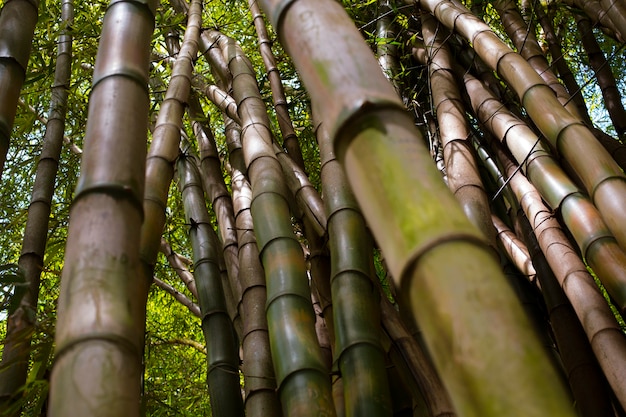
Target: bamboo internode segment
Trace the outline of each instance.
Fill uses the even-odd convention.
[[[56,359],[51,378],[50,414],[56,416],[89,416],[97,409],[100,416],[139,415],[145,309],[148,281],[139,259],[139,250],[145,170],[146,138],[149,102],[147,89],[151,34],[154,28],[154,10],[157,1],[150,1],[148,5],[130,1],[120,1],[111,5],[105,15],[91,96],[81,176],[72,208],[58,310],[56,337]],[[67,402],[69,390],[74,401]]]

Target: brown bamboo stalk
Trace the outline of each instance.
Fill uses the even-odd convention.
[[[423,0],[420,5],[430,11],[443,23],[456,31],[473,44],[475,50],[492,69],[497,71],[501,76],[518,95],[522,104],[535,124],[562,158],[568,163],[584,185],[593,202],[598,208],[604,220],[622,248],[626,248],[626,212],[622,209],[626,204],[626,177],[619,166],[597,141],[590,130],[561,106],[551,90],[520,54],[514,52],[498,38],[486,24],[475,16],[460,3],[455,0]],[[588,158],[591,154],[597,163],[589,164]]]
[[[524,240],[529,244],[527,246],[537,272],[537,282],[541,289],[548,311],[550,323],[558,349],[558,353],[568,378],[577,409],[583,417],[605,416],[610,417],[614,416],[611,400],[609,396],[610,388],[597,362],[585,333],[571,305],[553,273],[542,251],[530,225],[521,208],[518,209],[521,214],[519,224]]]
[[[598,85],[602,93],[604,104],[609,114],[618,137],[623,140],[626,134],[626,111],[622,104],[622,98],[616,84],[616,81],[610,66],[595,37],[590,19],[578,16],[576,20],[583,46],[588,56],[590,65],[594,71]]]
[[[381,297],[381,315],[383,328],[398,349],[416,385],[424,399],[430,415],[434,417],[452,417],[456,415],[449,396],[432,363],[417,341],[412,337],[400,318],[397,311],[385,297]]]
[[[497,253],[497,248],[495,231],[492,223],[488,197],[481,179],[470,141],[470,130],[465,117],[465,108],[452,70],[453,58],[444,40],[449,33],[443,26],[438,26],[431,14],[423,14],[422,19],[422,32],[429,56],[429,72],[431,88],[443,150],[448,186],[462,206],[464,213],[470,220],[485,236]]]
[[[305,167],[302,154],[289,112],[282,82],[271,47],[272,43],[269,38],[262,13],[257,0],[248,0],[250,10],[257,35],[259,39],[259,47],[266,70],[272,93],[273,100],[279,126],[283,140],[283,145],[288,155],[291,157],[298,167],[304,171]]]
[[[383,250],[400,293],[420,325],[437,367],[459,413],[469,416],[518,415],[572,414],[563,388],[501,272],[500,267],[479,231],[469,223],[433,165],[411,118],[407,116],[392,86],[387,82],[370,50],[341,6],[331,0],[299,0],[286,3],[279,0],[265,0],[262,4],[294,62],[310,94],[316,119],[328,125],[338,159],[347,173],[351,185],[377,241]],[[483,326],[492,317],[498,317],[499,327]],[[507,360],[509,351],[516,353],[516,361]],[[535,399],[532,403],[523,401],[520,396]],[[512,384],[511,375],[516,375],[516,383]],[[332,26],[333,31],[318,29]],[[490,299],[489,308],[482,302]],[[522,366],[528,360],[533,366]],[[475,296],[465,297],[468,291]]]
[[[8,0],[0,12],[0,179],[8,150],[10,138],[16,112],[20,90],[25,79],[28,60],[35,27],[37,23],[39,0]]]
[[[41,276],[54,188],[62,146],[71,71],[72,47],[72,35],[69,29],[73,22],[73,5],[71,0],[64,0],[61,6],[63,25],[66,25],[59,36],[49,116],[45,121],[46,126],[43,141],[43,146],[37,167],[31,200],[28,210],[21,255],[18,264],[24,274],[25,280],[28,284],[28,289],[15,312],[8,317],[6,334],[0,367],[0,407],[7,407],[6,401],[14,399],[19,390],[26,382],[30,352],[31,338],[34,332]]]
[[[518,7],[516,2],[512,0],[496,0],[491,3],[499,14],[503,23],[504,29],[509,36],[518,52],[540,76],[543,80],[554,92],[559,102],[574,116],[583,120],[584,116],[580,114],[575,102],[570,99],[570,95],[563,85],[561,84],[552,70],[535,35],[535,28],[525,22]]]
[[[604,33],[620,42],[626,41],[626,32],[620,31],[610,17],[610,16],[603,7],[600,1],[570,0],[564,0],[564,3],[573,8],[581,9],[594,23],[596,25],[602,29]]]
[[[622,1],[612,0],[600,0],[599,2],[604,12],[608,17],[617,29],[617,33],[621,35],[620,40],[622,42],[626,42],[626,36],[623,35],[626,34],[626,5]]]
[[[190,92],[193,67],[193,62],[198,52],[198,40],[200,33],[202,6],[202,0],[193,0],[189,9],[187,26],[182,44],[173,66],[171,79],[164,99],[159,110],[151,144],[147,155],[145,176],[146,180],[146,188],[143,205],[144,215],[144,220],[141,231],[141,256],[147,270],[153,270],[159,251],[163,229],[166,219],[166,211],[169,189],[174,173],[174,164],[179,154],[179,146],[181,137],[182,119]]]
[[[55,361],[51,377],[50,416],[120,416],[139,416],[146,299],[151,276],[147,277],[141,265],[139,251],[148,121],[149,101],[147,84],[151,41],[157,2],[115,1],[107,8],[94,73],[81,173],[71,211],[55,338]]]

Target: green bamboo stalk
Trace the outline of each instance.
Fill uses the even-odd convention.
[[[271,346],[279,394],[284,413],[288,416],[317,415],[321,413],[335,415],[330,388],[330,379],[323,364],[315,333],[315,321],[301,248],[293,233],[289,213],[289,192],[282,178],[282,170],[272,147],[272,137],[266,110],[257,85],[252,66],[236,43],[213,30],[204,33],[219,46],[233,76],[233,95],[237,102],[242,123],[242,147],[252,189],[251,213],[254,220],[255,231],[267,282],[267,314]],[[312,403],[309,398],[316,398]]]
[[[380,310],[378,306],[378,288],[371,282],[370,269],[372,250],[372,241],[367,231],[364,218],[350,189],[344,173],[332,150],[332,142],[323,124],[318,130],[318,141],[320,148],[322,185],[329,222],[328,227],[329,244],[331,252],[331,287],[333,303],[333,317],[335,332],[335,357],[342,376],[344,388],[345,412],[347,416],[383,416],[392,414],[391,399],[386,377],[385,356],[380,340]]]
[[[430,11],[446,26],[455,30],[472,43],[476,52],[493,70],[497,70],[501,76],[518,95],[522,104],[535,124],[562,158],[568,163],[584,185],[585,189],[600,212],[606,224],[617,240],[622,248],[626,248],[626,213],[622,208],[626,205],[626,176],[618,165],[597,141],[590,130],[561,106],[551,90],[520,54],[515,53],[495,35],[491,29],[456,0],[424,0],[419,5]],[[587,160],[591,155],[597,163],[589,164]]]
[[[622,311],[626,306],[626,254],[617,243],[597,209],[567,176],[559,166],[539,139],[529,127],[503,108],[502,103],[495,99],[480,82],[469,74],[465,74],[465,83],[472,106],[480,121],[509,149],[516,160],[521,163],[528,178],[537,188],[549,206],[554,210],[559,210],[565,224],[573,234],[583,256],[601,280]]]
[[[161,105],[154,130],[152,141],[147,155],[145,176],[146,180],[146,189],[143,201],[144,219],[141,231],[141,244],[140,253],[146,269],[152,271],[156,262],[159,250],[161,237],[166,219],[166,209],[169,189],[174,173],[174,164],[179,153],[180,133],[182,126],[182,119],[190,91],[193,68],[193,62],[198,52],[198,41],[200,34],[202,6],[202,0],[193,0],[189,8],[187,26],[182,44],[173,66],[171,79],[164,99]]]
[[[37,23],[39,0],[7,0],[0,12],[0,179],[4,167],[21,87],[24,81],[35,27]]]
[[[240,388],[238,368],[239,364],[238,349],[233,326],[227,310],[221,276],[219,256],[221,246],[209,218],[205,203],[201,179],[195,162],[191,156],[182,156],[178,158],[177,167],[186,220],[190,227],[189,232],[194,255],[194,274],[199,297],[198,299],[202,314],[202,327],[207,345],[208,376],[207,377],[212,415],[219,417],[224,416],[244,416],[244,408]]]
[[[257,0],[248,0],[250,10],[257,35],[259,39],[259,47],[267,73],[280,131],[283,139],[283,145],[287,153],[292,159],[298,167],[304,171],[305,167],[302,154],[289,112],[280,73],[276,65],[276,61],[271,49],[272,43],[269,38],[262,13]]]
[[[28,289],[15,312],[8,317],[6,334],[0,367],[0,407],[8,407],[7,402],[14,400],[17,392],[26,382],[32,334],[34,333],[41,274],[48,232],[48,226],[55,181],[64,137],[65,118],[71,70],[72,48],[72,37],[70,28],[73,22],[73,0],[63,0],[61,7],[62,29],[58,41],[57,56],[49,115],[43,140],[43,146],[35,174],[35,180],[25,228],[21,255],[18,264],[23,272],[25,280],[28,284]]]
[[[233,312],[232,319],[239,338],[242,336],[242,325],[241,308],[242,290],[238,275],[239,266],[237,232],[236,230],[232,199],[224,181],[221,162],[214,138],[209,126],[208,116],[204,114],[197,96],[191,95],[189,109],[190,115],[193,120],[192,124],[200,152],[200,161],[204,188],[216,214],[223,256],[227,272],[228,279],[224,289],[232,292],[233,304]]]
[[[157,2],[112,1],[105,15],[94,73],[81,173],[72,208],[59,301],[55,341],[55,361],[51,377],[50,416],[139,416],[145,308],[149,282],[142,270],[139,254],[140,229],[142,214],[149,101],[147,86],[151,39]]]
[[[488,197],[481,180],[478,168],[469,139],[471,135],[465,116],[465,110],[461,95],[452,71],[453,58],[444,41],[448,33],[446,29],[438,25],[432,16],[425,13],[422,17],[422,32],[428,53],[430,83],[444,155],[448,186],[460,203],[465,214],[470,220],[485,236],[497,253],[497,247],[495,231],[492,223]]]
[[[520,173],[515,174],[517,167],[509,160],[505,160],[505,171],[510,178],[509,183],[532,226],[540,247],[546,258],[559,284],[568,298],[586,334],[595,355],[606,377],[622,407],[626,404],[626,381],[624,377],[626,370],[626,339],[609,307],[586,267],[564,233],[552,212],[543,202],[538,190]]]
[[[231,178],[232,199],[239,250],[239,278],[242,288],[241,312],[244,325],[241,340],[243,355],[243,369],[245,381],[245,410],[248,417],[271,415],[281,416],[281,408],[276,391],[276,381],[271,353],[268,326],[265,311],[267,296],[264,272],[260,259],[250,207],[252,196],[251,186],[246,175],[247,171],[241,144],[241,129],[238,123],[228,116],[226,108],[233,108],[237,114],[237,106],[232,97],[226,94],[227,101],[232,100],[233,107],[227,106],[224,110],[225,134],[229,158],[224,164]],[[219,48],[211,47],[205,43],[205,55],[213,68],[219,67],[218,82],[228,89],[232,89],[232,76]]]
[[[233,203],[239,246],[239,277],[242,287],[242,314],[244,327],[241,341],[243,353],[243,369],[245,380],[245,407],[247,416],[281,415],[281,409],[276,392],[276,382],[270,348],[268,326],[265,315],[266,295],[266,284],[254,233],[254,226],[250,210],[252,191],[249,183],[244,174],[245,170],[239,137],[240,129],[232,120],[226,119],[226,135],[230,150],[230,163],[225,164],[231,177],[231,186],[233,194]],[[239,167],[244,168],[243,173]]]
[[[386,80],[368,47],[341,6],[330,0],[300,0],[289,2],[266,0],[262,4],[299,71],[310,95],[316,118],[329,127],[338,159],[342,164],[366,219],[384,253],[397,287],[419,323],[437,368],[460,415],[471,416],[572,414],[564,389],[548,360],[520,306],[501,273],[499,265],[479,231],[470,224],[434,167],[411,118],[407,116],[392,87]],[[499,325],[484,326],[497,316]],[[514,351],[516,360],[509,360]]]

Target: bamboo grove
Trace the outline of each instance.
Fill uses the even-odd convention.
[[[197,0],[115,0],[100,2],[5,0],[0,13],[0,150],[2,246],[0,404],[1,416],[328,416],[626,416],[626,210],[626,113],[622,99],[626,29],[626,3],[618,0],[512,1],[421,0],[414,1],[254,0],[222,3]]]

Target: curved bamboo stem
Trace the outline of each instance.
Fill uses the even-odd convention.
[[[149,102],[147,86],[151,39],[157,2],[114,1],[106,11],[94,73],[81,174],[72,208],[58,308],[55,360],[51,378],[50,414],[54,416],[139,416],[146,300],[149,282],[141,265],[139,250],[144,184]]]
[[[190,92],[193,67],[193,62],[198,52],[201,22],[202,0],[193,0],[189,8],[187,27],[181,47],[173,66],[171,79],[164,99],[161,105],[154,130],[152,141],[147,155],[145,175],[146,181],[145,195],[143,200],[144,220],[141,231],[141,257],[147,270],[152,270],[157,259],[164,225],[166,220],[166,210],[169,189],[174,173],[174,164],[178,156],[183,116]]]
[[[348,174],[349,181],[379,244],[383,250],[397,285],[420,325],[437,367],[460,415],[472,416],[572,414],[565,392],[520,306],[501,273],[499,266],[481,235],[467,220],[435,169],[417,131],[360,35],[340,5],[329,0],[300,0],[289,2],[267,0],[262,3],[307,86],[317,118],[328,126],[338,158]],[[498,327],[483,325],[494,317],[498,317]],[[516,352],[516,361],[509,360],[510,352]],[[536,400],[531,403],[521,400],[530,396]],[[331,26],[333,31],[321,30]]]

